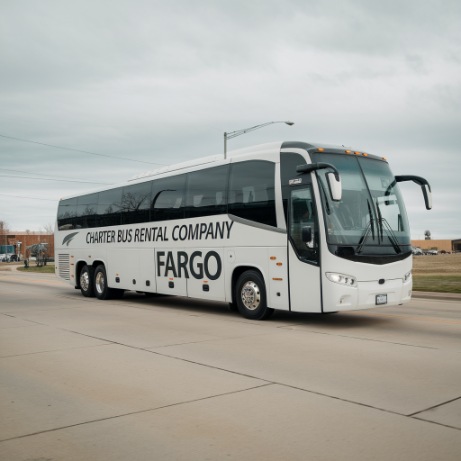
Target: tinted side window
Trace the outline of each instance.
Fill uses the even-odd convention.
[[[288,228],[291,242],[299,258],[309,262],[318,263],[319,254],[318,250],[319,244],[319,236],[317,218],[314,197],[311,186],[300,188],[294,188],[291,193],[291,196]],[[311,229],[311,241],[305,241],[303,237],[303,231]]]
[[[188,182],[186,206],[187,207],[186,216],[191,217],[195,217],[221,214],[227,212],[227,185],[228,165],[206,169],[188,174]]]
[[[122,189],[120,188],[104,191],[99,193],[99,198],[97,211],[98,217],[98,226],[110,226],[119,225],[121,217],[120,211],[121,209]]]
[[[236,163],[231,165],[231,169],[229,186],[228,209],[230,213],[243,218],[272,226],[276,226],[276,217],[274,187],[275,164],[271,162],[254,160],[256,161],[251,161]]]
[[[77,227],[76,223],[77,209],[77,198],[73,198],[69,199],[60,201],[58,209],[58,229],[61,230],[73,229]]]
[[[151,192],[152,182],[144,182],[146,183],[134,184],[123,188],[123,193],[121,199],[121,210],[122,224],[131,224],[144,222],[148,222],[150,219],[150,212]]]
[[[179,219],[184,217],[185,204],[184,204],[186,181],[186,175],[180,175],[153,181],[152,192],[151,215],[151,221],[157,221],[175,219]]]
[[[298,153],[280,153],[281,163],[281,176],[282,196],[285,218],[287,221],[288,202],[290,195],[291,188],[289,185],[289,180],[297,178],[303,176],[296,171],[297,166],[301,165],[306,164],[306,160]],[[304,175],[308,178],[309,175]]]
[[[76,227],[89,228],[97,226],[97,217],[98,199],[99,193],[95,193],[78,197],[77,204],[77,208]]]

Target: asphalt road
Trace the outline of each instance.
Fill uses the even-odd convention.
[[[269,321],[255,323],[228,311],[226,305],[169,297],[147,298],[135,292],[118,301],[99,301],[82,297],[79,292],[52,276],[0,271],[0,461],[91,460],[300,460],[461,460],[461,299],[414,299],[410,306],[321,316],[278,313]]]

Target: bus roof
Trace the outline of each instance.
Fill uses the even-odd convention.
[[[347,153],[358,154],[385,161],[385,157],[379,157],[356,151],[351,148],[323,143],[311,143],[296,141],[280,141],[250,146],[239,149],[228,151],[225,159],[223,154],[204,157],[169,165],[141,173],[123,182],[92,190],[85,192],[84,195],[114,188],[139,182],[148,178],[201,166],[213,164],[217,166],[231,162],[252,155],[277,154],[280,152],[286,152],[294,149],[305,151],[309,153],[326,151],[337,153]],[[72,194],[74,195],[61,198],[61,200],[76,197],[83,194]]]
[[[355,152],[352,148],[347,148],[344,146],[333,145],[324,143],[310,143],[295,141],[274,142],[255,145],[227,152],[227,159],[225,159],[223,154],[199,158],[175,164],[169,165],[142,173],[128,180],[133,181],[152,176],[155,176],[171,172],[213,163],[220,164],[230,162],[234,159],[238,159],[245,156],[272,153],[278,153],[282,150],[293,148],[304,150],[310,152],[320,149],[328,149],[329,151],[344,152],[348,150]]]
[[[204,157],[170,165],[145,172],[135,176],[128,181],[133,181],[147,177],[160,175],[166,173],[199,166],[213,163],[218,164],[227,163],[233,159],[252,154],[260,154],[272,152],[273,153],[280,152],[280,147],[284,144],[281,142],[272,142],[248,147],[236,150],[228,151],[226,155],[227,159],[224,158],[224,154]]]

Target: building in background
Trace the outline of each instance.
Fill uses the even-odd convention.
[[[21,260],[30,256],[26,252],[26,248],[29,246],[43,243],[47,244],[49,258],[54,258],[54,236],[52,233],[32,232],[16,231],[18,232],[8,231],[1,236],[1,244],[13,249],[12,253],[18,255]]]
[[[411,246],[420,248],[424,251],[435,249],[440,253],[441,252],[451,253],[452,252],[461,252],[461,239],[451,240],[439,240],[425,239],[423,240],[412,240]]]

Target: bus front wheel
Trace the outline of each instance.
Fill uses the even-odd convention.
[[[254,320],[263,320],[269,318],[273,313],[275,311],[267,306],[266,293],[264,281],[261,275],[255,271],[251,270],[243,273],[238,279],[236,286],[235,300],[239,311],[246,318]]]
[[[94,297],[94,272],[93,267],[85,265],[82,269],[79,276],[79,283],[81,292],[83,296],[88,297]]]

